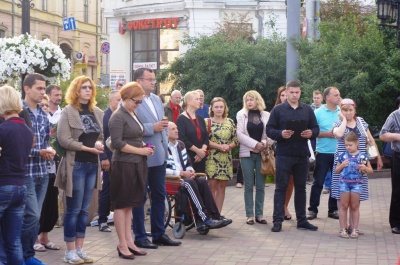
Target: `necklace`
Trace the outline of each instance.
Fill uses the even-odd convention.
[[[188,112],[186,110],[186,114],[189,118],[192,124],[196,129],[196,134],[198,142],[199,141],[201,141],[201,132],[198,120],[198,119],[197,117],[194,121]]]

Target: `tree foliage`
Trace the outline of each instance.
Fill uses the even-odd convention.
[[[329,86],[337,86],[341,92],[342,98],[351,98],[356,101],[358,114],[366,119],[372,127],[372,131],[377,131],[384,122],[387,116],[394,108],[394,103],[400,92],[399,83],[399,73],[400,53],[393,43],[387,40],[384,33],[380,31],[375,15],[366,16],[361,19],[354,15],[350,15],[344,19],[336,18],[321,23],[320,27],[321,37],[319,41],[312,43],[305,40],[298,44],[301,68],[300,75],[305,93],[309,95],[316,89],[322,90]]]
[[[206,102],[217,96],[222,97],[226,100],[230,109],[230,117],[235,117],[237,111],[242,108],[242,97],[246,91],[253,89],[259,91],[266,101],[269,111],[272,107],[275,99],[276,91],[279,86],[283,85],[285,73],[285,43],[283,39],[278,38],[267,40],[260,40],[255,44],[239,38],[230,43],[222,36],[218,34],[209,37],[203,36],[196,38],[186,37],[184,43],[190,47],[186,54],[173,62],[170,68],[161,73],[161,79],[164,80],[169,77],[174,79],[173,89],[179,89],[185,92],[195,89],[200,88],[205,91]]]

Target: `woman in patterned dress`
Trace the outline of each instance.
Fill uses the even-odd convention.
[[[206,126],[209,137],[209,155],[206,161],[206,173],[209,178],[209,185],[215,202],[220,213],[221,213],[225,195],[225,191],[228,180],[232,179],[233,174],[231,149],[237,146],[238,142],[236,135],[236,126],[231,119],[227,118],[229,110],[224,99],[220,97],[216,97],[211,101],[209,113],[210,118],[205,119]]]
[[[339,121],[334,122],[333,133],[338,140],[336,151],[334,155],[335,163],[333,169],[331,188],[331,196],[338,200],[338,207],[340,210],[340,203],[339,180],[340,174],[336,173],[335,172],[339,154],[346,151],[344,140],[345,136],[350,132],[353,132],[357,134],[359,142],[358,150],[361,152],[367,153],[366,146],[366,142],[367,136],[371,144],[377,145],[376,144],[368,128],[368,125],[363,118],[354,116],[356,115],[356,107],[355,102],[351,99],[343,99],[340,105],[342,110],[339,114]],[[362,186],[363,191],[360,197],[360,201],[367,200],[369,196],[368,187],[368,178],[364,175]],[[383,165],[382,160],[380,155],[377,156],[377,170],[381,169]],[[364,234],[361,230],[357,229],[357,234]],[[350,230],[352,225],[350,219]]]

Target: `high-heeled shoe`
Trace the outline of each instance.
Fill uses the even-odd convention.
[[[118,254],[120,258],[132,260],[136,258],[135,257],[133,254],[129,255],[126,255],[122,254],[118,247],[117,248]]]
[[[134,250],[128,246],[128,250],[132,253],[137,256],[143,256],[147,254],[147,252],[140,250],[138,251]]]

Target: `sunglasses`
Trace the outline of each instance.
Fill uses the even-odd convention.
[[[142,103],[144,101],[142,100],[138,100],[131,98],[132,101],[135,102],[136,105],[138,105]]]

